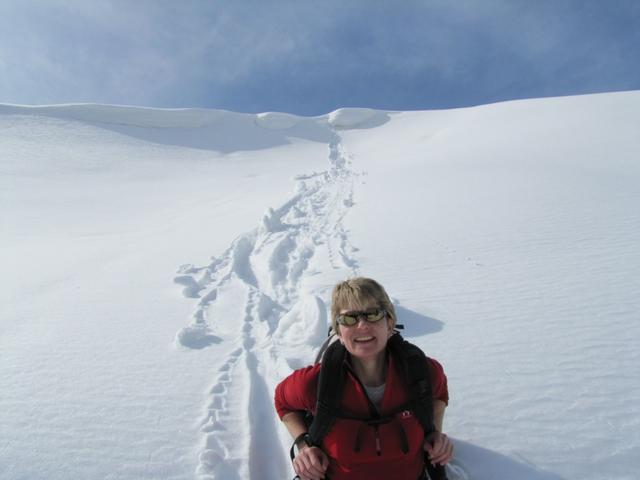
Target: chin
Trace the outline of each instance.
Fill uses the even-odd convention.
[[[349,349],[348,350],[351,355],[357,358],[372,358],[377,356],[384,351],[384,346],[376,345],[366,346],[356,345]]]

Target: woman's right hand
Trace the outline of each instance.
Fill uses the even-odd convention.
[[[296,474],[300,476],[301,480],[320,480],[325,478],[325,473],[329,464],[329,461],[327,456],[323,450],[314,446],[304,446],[297,454],[293,461],[293,466]]]

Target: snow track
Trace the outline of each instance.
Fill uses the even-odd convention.
[[[174,281],[183,286],[183,296],[198,299],[190,324],[176,333],[176,345],[191,349],[201,349],[220,343],[229,353],[222,361],[205,401],[205,414],[201,424],[202,439],[196,472],[200,479],[283,479],[291,473],[284,452],[286,442],[273,407],[273,392],[278,381],[291,370],[309,362],[328,329],[327,306],[320,297],[326,295],[336,279],[358,274],[359,267],[342,221],[353,204],[355,174],[337,133],[333,132],[329,146],[327,170],[295,177],[294,195],[277,209],[269,208],[256,228],[236,238],[222,255],[204,266],[182,265]],[[330,276],[331,284],[313,284],[319,274],[325,280]]]

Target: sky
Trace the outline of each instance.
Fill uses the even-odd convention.
[[[22,104],[99,103],[178,108],[184,107],[217,108],[243,112],[283,111],[303,115],[318,115],[343,107],[366,107],[389,110],[420,110],[461,107],[515,99],[640,89],[640,2],[633,0],[596,1],[590,0],[422,0],[220,0],[152,0],[4,0],[0,2],[0,103]]]

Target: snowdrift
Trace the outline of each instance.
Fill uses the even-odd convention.
[[[640,354],[640,249],[640,136],[640,92],[517,101],[457,110],[407,112],[343,109],[312,119],[272,111],[256,115],[210,110],[169,110],[104,105],[0,106],[0,174],[3,259],[9,274],[4,276],[0,325],[0,478],[50,478],[279,479],[293,477],[287,456],[289,440],[276,418],[271,399],[275,385],[287,373],[310,362],[326,333],[330,290],[337,280],[361,274],[378,279],[392,294],[408,337],[445,366],[451,397],[444,428],[457,442],[456,475],[476,480],[635,478],[640,437],[640,380],[636,372]]]

